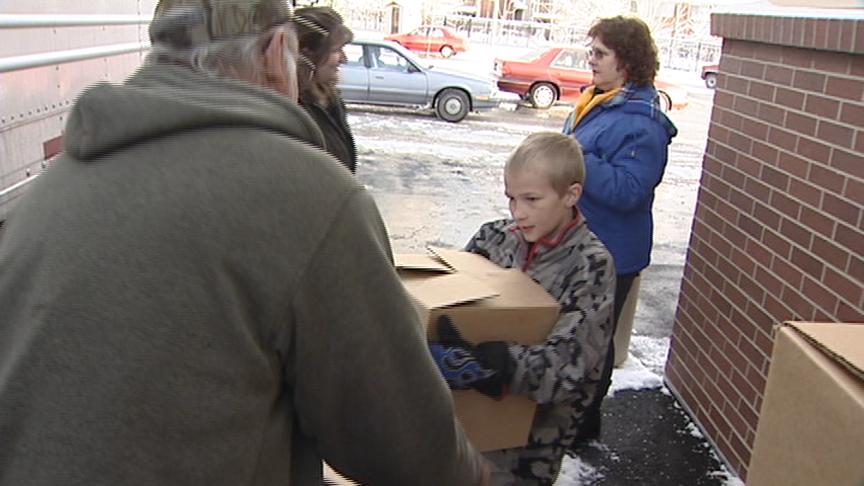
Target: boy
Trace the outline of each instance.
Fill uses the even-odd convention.
[[[465,250],[480,254],[504,268],[520,268],[543,286],[561,305],[561,315],[543,345],[532,346],[503,342],[487,342],[471,345],[463,340],[449,318],[444,317],[439,323],[440,342],[430,344],[430,350],[449,385],[455,389],[473,388],[492,397],[499,397],[507,392],[528,396],[539,404],[527,446],[485,453],[499,470],[493,474],[493,484],[551,485],[557,477],[565,450],[573,441],[583,420],[583,412],[595,397],[612,335],[612,316],[615,276],[613,260],[604,246],[588,228],[577,207],[585,176],[584,161],[580,145],[575,139],[557,133],[542,132],[530,135],[511,155],[505,166],[505,193],[508,198],[512,218],[484,223],[468,244]]]

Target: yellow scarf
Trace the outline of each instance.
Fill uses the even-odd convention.
[[[616,88],[607,92],[594,96],[596,86],[590,86],[581,93],[575,104],[573,115],[574,119],[572,127],[576,127],[581,119],[593,108],[615,97],[622,88]]]

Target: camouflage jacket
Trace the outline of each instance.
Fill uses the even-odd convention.
[[[509,392],[528,396],[539,404],[532,431],[529,445],[543,445],[567,446],[572,442],[581,422],[583,410],[594,399],[612,332],[612,315],[615,284],[615,272],[612,258],[604,246],[582,220],[569,227],[554,241],[543,240],[535,244],[526,242],[511,219],[485,223],[468,243],[466,250],[483,256],[504,268],[520,268],[546,289],[561,305],[560,317],[543,345],[510,344],[509,350],[517,365]]]

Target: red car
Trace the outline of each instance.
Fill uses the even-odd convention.
[[[534,52],[518,60],[495,59],[495,72],[498,77],[498,88],[502,91],[512,92],[531,102],[535,108],[546,109],[550,107],[557,101],[575,101],[581,93],[582,89],[592,83],[593,74],[588,64],[587,49],[579,47],[553,47],[542,51]],[[688,103],[686,90],[667,82],[654,80],[659,93],[661,107],[665,112],[672,108],[683,109]]]
[[[703,66],[701,72],[701,76],[704,81],[707,88],[712,89],[716,87],[719,68],[719,64],[712,64]]]
[[[414,51],[430,53],[440,53],[443,57],[448,58],[460,52],[465,52],[466,48],[466,41],[461,37],[453,33],[449,28],[434,26],[421,26],[411,32],[387,36],[383,39],[400,44],[406,48]]]

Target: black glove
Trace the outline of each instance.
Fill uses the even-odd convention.
[[[515,363],[509,353],[507,343],[502,341],[492,341],[480,343],[474,346],[464,340],[448,315],[441,315],[437,323],[439,342],[429,344],[430,351],[443,376],[451,389],[462,390],[472,388],[492,398],[500,398],[504,395],[515,370]]]

